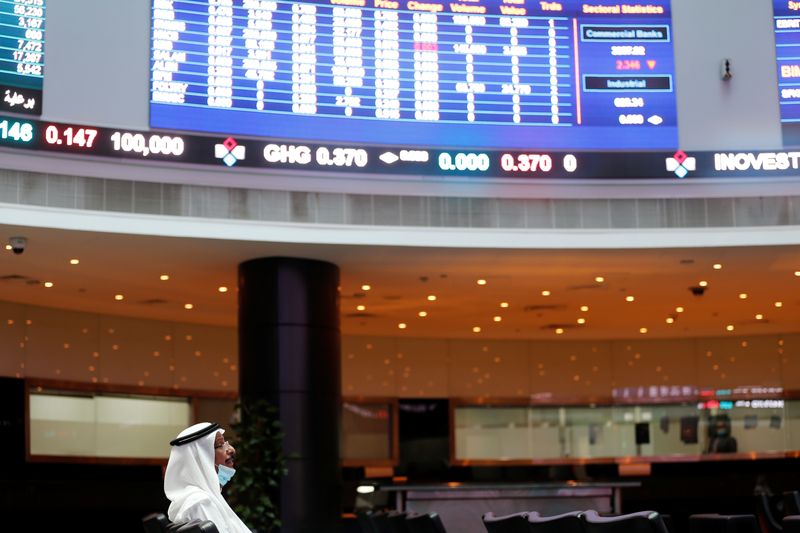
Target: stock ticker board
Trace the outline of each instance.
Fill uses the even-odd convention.
[[[608,0],[533,1],[529,0],[318,0],[296,1],[262,0],[152,0],[150,126],[156,128],[316,142],[348,143],[362,148],[372,144],[417,147],[465,147],[474,149],[619,150],[674,149],[678,143],[674,86],[674,63],[669,0],[624,3]]]
[[[45,27],[45,0],[0,0],[0,110],[17,113],[35,115],[41,115],[44,59]]]
[[[795,146],[800,145],[800,2],[789,0],[773,0],[774,16],[774,29],[775,37],[780,111],[784,142],[785,146]]]

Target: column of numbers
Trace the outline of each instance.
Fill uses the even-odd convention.
[[[24,38],[18,38],[16,49],[11,53],[16,65],[16,70],[18,74],[29,76],[42,76],[43,70],[43,38],[44,7],[43,0],[14,0],[13,13],[17,20],[17,26],[24,34]]]
[[[549,59],[550,87],[551,121],[554,125],[560,123],[559,112],[558,74],[556,36],[555,21],[549,18],[548,25],[548,55]]]
[[[374,31],[375,63],[375,117],[382,119],[397,119],[401,118],[400,107],[400,72],[399,13],[392,11],[377,10],[375,14]]]
[[[241,62],[247,79],[256,80],[256,109],[263,110],[265,106],[264,97],[265,82],[274,81],[278,66],[272,55],[275,50],[277,39],[277,32],[273,27],[273,16],[278,6],[275,0],[243,0],[243,6],[247,11],[247,26],[241,31],[245,41],[246,56]]]
[[[231,108],[233,104],[233,36],[233,0],[209,0],[208,17],[208,54],[209,72],[207,83],[207,103],[210,107]]]
[[[333,81],[334,86],[342,87],[344,95],[336,95],[336,105],[344,108],[346,116],[352,116],[354,108],[360,107],[360,97],[354,94],[354,88],[359,88],[363,86],[365,71],[363,64],[362,35],[362,10],[358,8],[346,7],[333,7],[333,57],[334,63],[332,67]]]
[[[292,4],[292,111],[296,113],[315,114],[317,110],[316,64],[317,60],[316,47],[316,41],[317,7],[312,4]]]
[[[439,120],[439,89],[438,16],[433,13],[413,13],[414,62],[415,119],[420,120],[432,121]]]

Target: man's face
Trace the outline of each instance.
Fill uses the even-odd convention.
[[[216,432],[214,447],[215,449],[215,469],[218,465],[223,464],[230,468],[234,468],[235,449],[224,438],[222,432]]]

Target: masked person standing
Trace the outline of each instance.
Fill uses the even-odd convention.
[[[241,521],[222,496],[221,489],[230,480],[234,473],[235,449],[223,438],[224,430],[217,424],[203,422],[192,426],[181,432],[170,444],[172,446],[165,474],[164,491],[171,503],[168,510],[168,518],[174,522],[184,522],[197,519],[213,522],[220,533],[250,533],[250,529]]]

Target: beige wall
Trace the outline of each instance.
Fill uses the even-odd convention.
[[[597,341],[528,341],[400,338],[344,336],[342,348],[342,391],[345,396],[432,397],[535,397],[561,401],[577,398],[609,397],[613,388],[685,385],[714,388],[754,385],[800,389],[800,334],[747,337]],[[235,392],[238,378],[236,330],[229,328],[98,315],[0,302],[0,375],[131,385]]]

